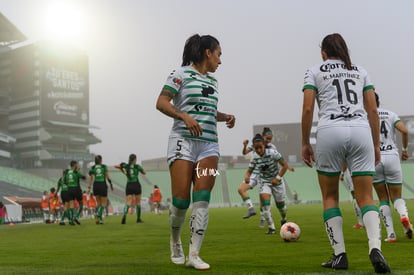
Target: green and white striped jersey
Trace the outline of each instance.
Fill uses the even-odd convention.
[[[264,183],[270,183],[271,180],[277,176],[279,172],[279,168],[278,163],[283,161],[283,157],[279,152],[272,148],[266,148],[263,157],[254,152],[249,165],[249,168],[254,171],[256,169],[259,171],[261,178]]]
[[[206,75],[202,75],[191,66],[183,66],[172,72],[167,79],[166,83],[163,88],[169,90],[174,94],[173,103],[177,109],[188,114],[192,117],[199,123],[203,130],[202,136],[197,137],[193,137],[182,120],[174,119],[171,136],[180,136],[184,138],[188,138],[211,142],[218,142],[217,131],[217,107],[218,99],[217,80],[208,73]]]

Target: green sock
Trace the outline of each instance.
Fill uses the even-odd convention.
[[[73,223],[74,213],[74,208],[70,208],[69,211],[69,215],[68,219],[69,217],[69,222],[72,223]]]
[[[141,206],[140,205],[136,205],[136,207],[137,219],[140,219],[141,217]]]
[[[67,210],[64,210],[61,217],[61,222],[64,222],[65,218],[67,214]]]
[[[79,207],[76,213],[76,218],[79,218],[81,213],[82,213],[83,207],[83,203],[81,202],[83,201],[79,202]]]
[[[125,205],[124,207],[123,214],[125,217],[127,214],[129,209],[129,205]]]
[[[102,215],[104,207],[103,206],[99,206],[98,209],[98,215],[99,219],[102,219]]]

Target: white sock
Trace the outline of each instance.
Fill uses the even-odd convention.
[[[270,207],[271,206],[265,206],[264,205],[263,210],[264,217],[266,221],[267,222],[270,229],[275,229],[275,227],[271,212]]]
[[[264,213],[263,208],[263,206],[260,210],[260,219],[261,221],[265,221]]]
[[[251,199],[250,198],[244,201],[248,206],[248,208],[253,208],[253,204]]]
[[[371,210],[367,212],[366,212],[363,217],[363,221],[365,226],[368,239],[369,251],[370,253],[373,248],[376,248],[380,250],[381,250],[381,226],[380,222],[379,213],[376,211]]]
[[[357,202],[356,199],[353,199],[353,201],[354,211],[357,218],[358,223],[361,225],[363,225],[363,223],[361,211]]]
[[[398,199],[394,201],[394,206],[395,210],[399,213],[400,217],[407,216],[408,218],[408,211],[407,209],[405,200],[401,198]]]
[[[379,207],[380,212],[380,216],[382,219],[382,221],[387,232],[387,236],[389,236],[393,233],[395,234],[394,228],[393,226],[393,222],[391,209],[389,205],[384,204]]]
[[[169,218],[170,222],[170,228],[171,240],[174,244],[179,243],[181,243],[181,237],[180,239],[181,233],[181,229],[186,216],[186,213],[187,209],[179,209],[174,206],[171,206],[170,210],[170,214]]]
[[[325,226],[327,235],[331,243],[335,255],[338,255],[345,252],[345,246],[343,232],[342,228],[343,222],[343,220],[341,216],[336,216],[332,218],[331,218],[325,222]]]
[[[192,214],[190,220],[190,237],[189,256],[198,256],[200,251],[205,234],[207,227],[209,219],[209,215],[208,208],[209,203],[205,201],[199,201],[193,203]]]
[[[285,206],[282,208],[278,208],[279,212],[283,221],[284,219],[285,221],[287,212],[287,207]]]

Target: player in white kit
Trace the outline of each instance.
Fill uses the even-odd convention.
[[[379,211],[373,199],[372,181],[375,170],[375,164],[380,161],[379,142],[379,123],[373,85],[365,69],[358,65],[352,64],[346,43],[340,34],[336,33],[325,36],[321,44],[321,54],[323,62],[307,70],[304,78],[302,120],[302,159],[311,168],[315,162],[323,203],[323,218],[327,235],[334,251],[333,257],[326,262],[322,263],[322,267],[337,269],[348,269],[348,263],[342,227],[343,222],[339,204],[339,178],[342,166],[345,162],[352,173],[355,195],[361,210],[364,223],[368,238],[369,257],[376,273],[389,273],[390,269],[381,252],[381,236]],[[310,142],[310,136],[315,105],[315,100],[319,106],[316,146],[315,155]]]
[[[381,162],[376,167],[376,173],[374,177],[374,186],[380,202],[380,212],[382,220],[387,232],[387,237],[384,241],[393,242],[397,240],[393,225],[392,212],[390,206],[391,201],[400,216],[400,221],[403,226],[405,234],[409,239],[412,239],[413,231],[413,227],[409,220],[408,211],[405,200],[402,197],[402,183],[403,179],[399,153],[396,144],[396,133],[395,129],[402,133],[402,149],[401,160],[408,160],[408,131],[404,124],[400,119],[398,115],[391,111],[379,107],[379,97],[376,92],[376,101],[378,108],[380,123],[380,140]]]

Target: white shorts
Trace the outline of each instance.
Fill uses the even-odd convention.
[[[219,157],[219,147],[218,143],[209,142],[192,139],[188,139],[176,136],[170,136],[169,139],[167,154],[167,159],[168,165],[172,165],[173,162],[178,159],[185,160],[196,163],[205,158],[213,156]]]
[[[384,182],[391,185],[401,185],[403,180],[402,176],[402,172],[399,155],[395,154],[381,154],[381,159],[380,163],[376,167],[376,173],[373,180],[374,184]]]
[[[319,173],[330,175],[339,175],[344,161],[346,161],[348,167],[352,174],[353,175],[373,175],[375,172],[375,153],[370,128],[362,126],[354,126],[350,127],[329,127],[318,129],[316,145],[316,168]]]
[[[252,189],[256,186],[261,183],[261,179],[260,174],[252,173],[249,180],[249,184],[251,189]]]
[[[260,194],[272,194],[273,197],[276,202],[280,202],[285,200],[286,196],[286,189],[284,179],[283,181],[283,177],[282,180],[280,184],[278,185],[273,185],[268,182],[261,182],[259,185],[259,190]]]

